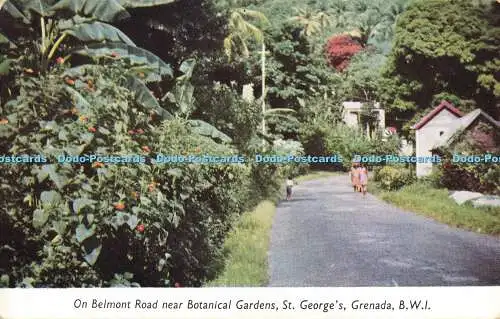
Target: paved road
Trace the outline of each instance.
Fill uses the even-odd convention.
[[[363,199],[361,195],[353,192],[345,175],[305,182],[295,188],[294,198],[288,202],[282,202],[278,207],[272,230],[269,255],[270,271],[270,286],[290,286],[294,287],[315,286],[441,286],[500,285],[500,239],[455,229],[421,216],[398,209],[381,201],[369,194]]]

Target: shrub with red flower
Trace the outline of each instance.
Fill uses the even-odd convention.
[[[349,64],[350,60],[354,55],[358,53],[363,49],[362,45],[350,36],[348,35],[335,35],[330,38],[327,42],[325,49],[325,53],[328,64],[335,69],[340,72],[346,69]]]

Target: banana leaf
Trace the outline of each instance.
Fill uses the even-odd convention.
[[[9,44],[10,42],[10,41],[6,36],[1,33],[0,34],[0,44]]]
[[[193,131],[194,132],[200,135],[210,137],[212,138],[221,140],[221,141],[230,143],[232,140],[231,138],[216,128],[212,125],[204,121],[200,120],[190,120],[188,121]]]
[[[21,20],[26,24],[29,24],[32,19],[34,18],[33,13],[34,12],[42,16],[47,16],[47,10],[49,6],[46,1],[40,0],[8,0],[4,5],[3,9],[12,17],[16,19]]]
[[[171,66],[152,53],[144,49],[122,43],[109,43],[105,44],[90,44],[83,48],[76,50],[72,53],[98,58],[114,56],[118,57],[127,58],[134,64],[139,65],[147,65],[158,74],[163,75],[173,76],[173,72]]]
[[[106,22],[113,22],[132,17],[120,3],[120,1],[114,0],[60,0],[50,7],[47,10],[51,16],[62,13],[68,13],[85,17],[89,17]]]
[[[164,119],[169,119],[173,117],[170,113],[161,107],[157,100],[146,85],[140,80],[132,76],[127,76],[127,82],[123,84],[131,91],[134,93],[136,102],[146,108],[154,111],[160,115]]]
[[[123,7],[128,8],[149,7],[161,5],[169,4],[176,1],[177,0],[119,0],[119,1]]]
[[[105,23],[99,22],[95,22],[91,23],[87,23],[75,25],[64,32],[77,38],[81,41],[86,42],[102,42],[106,41],[111,42],[122,42],[128,45],[132,46],[136,46],[132,40],[126,35],[121,31],[113,26]]]
[[[12,61],[13,60],[8,59],[2,60],[2,58],[0,58],[0,76],[9,74],[10,70],[10,65]]]

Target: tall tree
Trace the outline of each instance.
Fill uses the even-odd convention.
[[[224,41],[224,47],[229,60],[231,60],[233,51],[239,52],[246,58],[248,58],[250,54],[248,47],[248,40],[251,39],[255,40],[261,47],[261,79],[262,93],[261,97],[262,109],[262,133],[266,135],[266,124],[265,120],[266,106],[265,102],[266,92],[266,48],[263,31],[249,20],[255,20],[259,23],[264,24],[269,24],[269,22],[265,15],[260,12],[243,8],[242,8],[232,10],[228,24],[229,34]]]
[[[295,8],[297,15],[289,19],[297,22],[303,27],[301,34],[308,37],[316,34],[322,32],[325,28],[331,24],[330,18],[326,12],[317,12],[313,11],[310,7],[304,8]]]
[[[392,115],[410,119],[417,112],[433,106],[431,103],[435,95],[446,92],[456,95],[462,99],[476,101],[477,105],[497,118],[500,116],[500,79],[498,75],[500,71],[500,59],[498,55],[500,48],[500,28],[499,21],[500,4],[494,3],[487,7],[479,6],[468,0],[420,0],[412,3],[398,20],[395,34],[394,45],[385,68],[381,95]]]

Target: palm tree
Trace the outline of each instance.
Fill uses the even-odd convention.
[[[347,25],[354,30],[350,33],[358,38],[363,45],[367,44],[368,40],[373,39],[383,41],[391,38],[393,32],[393,28],[397,18],[405,9],[407,0],[399,0],[388,4],[382,0],[369,2],[365,0],[357,0],[352,5],[353,7],[351,11],[346,14],[346,20],[352,22]]]
[[[326,27],[330,25],[331,23],[329,15],[324,12],[313,12],[309,7],[305,9],[299,8],[295,8],[297,15],[289,19],[292,21],[295,21],[302,25],[303,29],[302,28],[301,34],[308,37],[323,31]]]
[[[228,25],[229,29],[229,35],[224,40],[224,48],[229,60],[233,59],[231,54],[235,51],[241,53],[244,58],[248,58],[250,54],[247,42],[251,38],[261,45],[261,57],[262,79],[262,93],[261,97],[262,109],[262,132],[265,136],[266,130],[265,116],[266,112],[265,98],[266,92],[265,84],[266,74],[265,67],[266,63],[265,59],[266,49],[264,38],[263,31],[249,21],[250,19],[255,20],[259,23],[264,24],[269,24],[268,20],[264,14],[260,12],[243,8],[239,8],[232,11],[230,16]]]

